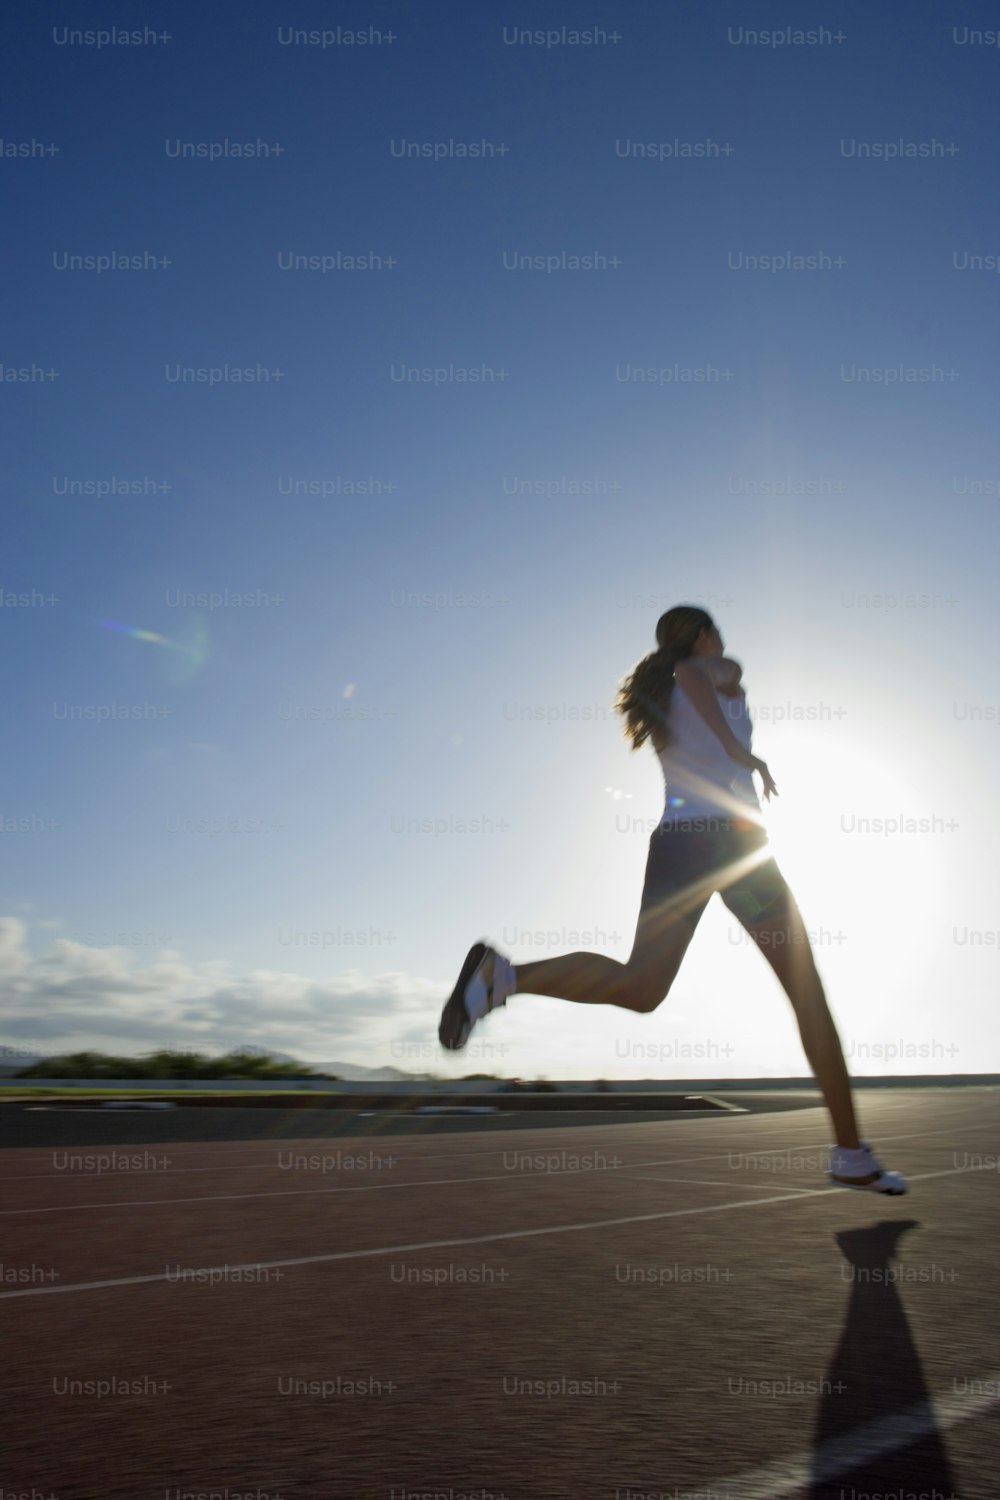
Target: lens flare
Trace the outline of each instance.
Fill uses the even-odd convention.
[[[124,623],[111,620],[101,620],[100,625],[104,628],[123,634],[135,639],[163,645],[176,650],[183,649],[178,643],[161,634],[126,625]]]
[[[168,676],[175,681],[185,681],[197,672],[207,659],[209,648],[209,638],[207,625],[201,617],[196,616],[181,622],[177,634],[172,637],[114,620],[106,619],[99,621],[100,627],[139,641],[159,646],[173,654]]]

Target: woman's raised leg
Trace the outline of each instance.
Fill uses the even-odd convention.
[[[605,955],[584,951],[574,952],[550,959],[516,964],[516,992],[550,996],[577,1002],[611,1004],[642,1013],[649,1013],[659,1005],[669,991],[708,900],[686,908],[675,900],[645,907],[640,912],[631,954],[624,964]]]

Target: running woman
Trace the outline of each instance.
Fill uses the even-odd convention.
[[[906,1179],[883,1167],[859,1136],[846,1064],[800,912],[768,846],[752,772],[760,774],[766,800],[778,791],[766,763],[750,752],[752,726],[741,681],[742,666],[724,655],[724,642],[708,612],[682,604],[665,612],[656,623],[657,650],[647,655],[620,685],[614,708],[625,717],[624,733],[636,751],[649,739],[665,772],[666,804],[661,822],[651,836],[634,945],[626,964],[597,953],[577,952],[515,966],[498,949],[481,942],[472,945],[441,1016],[438,1036],[443,1047],[460,1051],[478,1021],[516,993],[548,996],[586,1004],[610,1004],[648,1015],[666,998],[704,909],[716,890],[771,964],[793,1007],[806,1057],[825,1098],[835,1137],[827,1173],[832,1182],[846,1187],[896,1195],[907,1192]]]

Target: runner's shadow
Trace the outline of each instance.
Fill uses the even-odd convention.
[[[947,1451],[936,1422],[921,1364],[897,1285],[898,1273],[891,1266],[901,1234],[920,1225],[914,1220],[887,1220],[867,1228],[847,1230],[834,1235],[847,1263],[839,1269],[851,1292],[845,1326],[828,1371],[815,1431],[810,1500],[824,1500],[854,1492],[927,1493],[958,1499]]]

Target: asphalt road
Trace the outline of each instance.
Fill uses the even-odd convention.
[[[379,1118],[292,1137],[258,1111],[181,1110],[149,1115],[3,1113],[3,1219],[4,1449],[1,1492],[67,1500],[279,1500],[500,1500],[728,1500],[995,1497],[1000,1393],[996,1247],[1000,1222],[998,1089],[865,1092],[862,1124],[887,1164],[912,1177],[911,1193],[896,1200],[833,1188],[824,1179],[828,1124],[820,1108],[578,1124],[486,1116],[399,1122]]]

